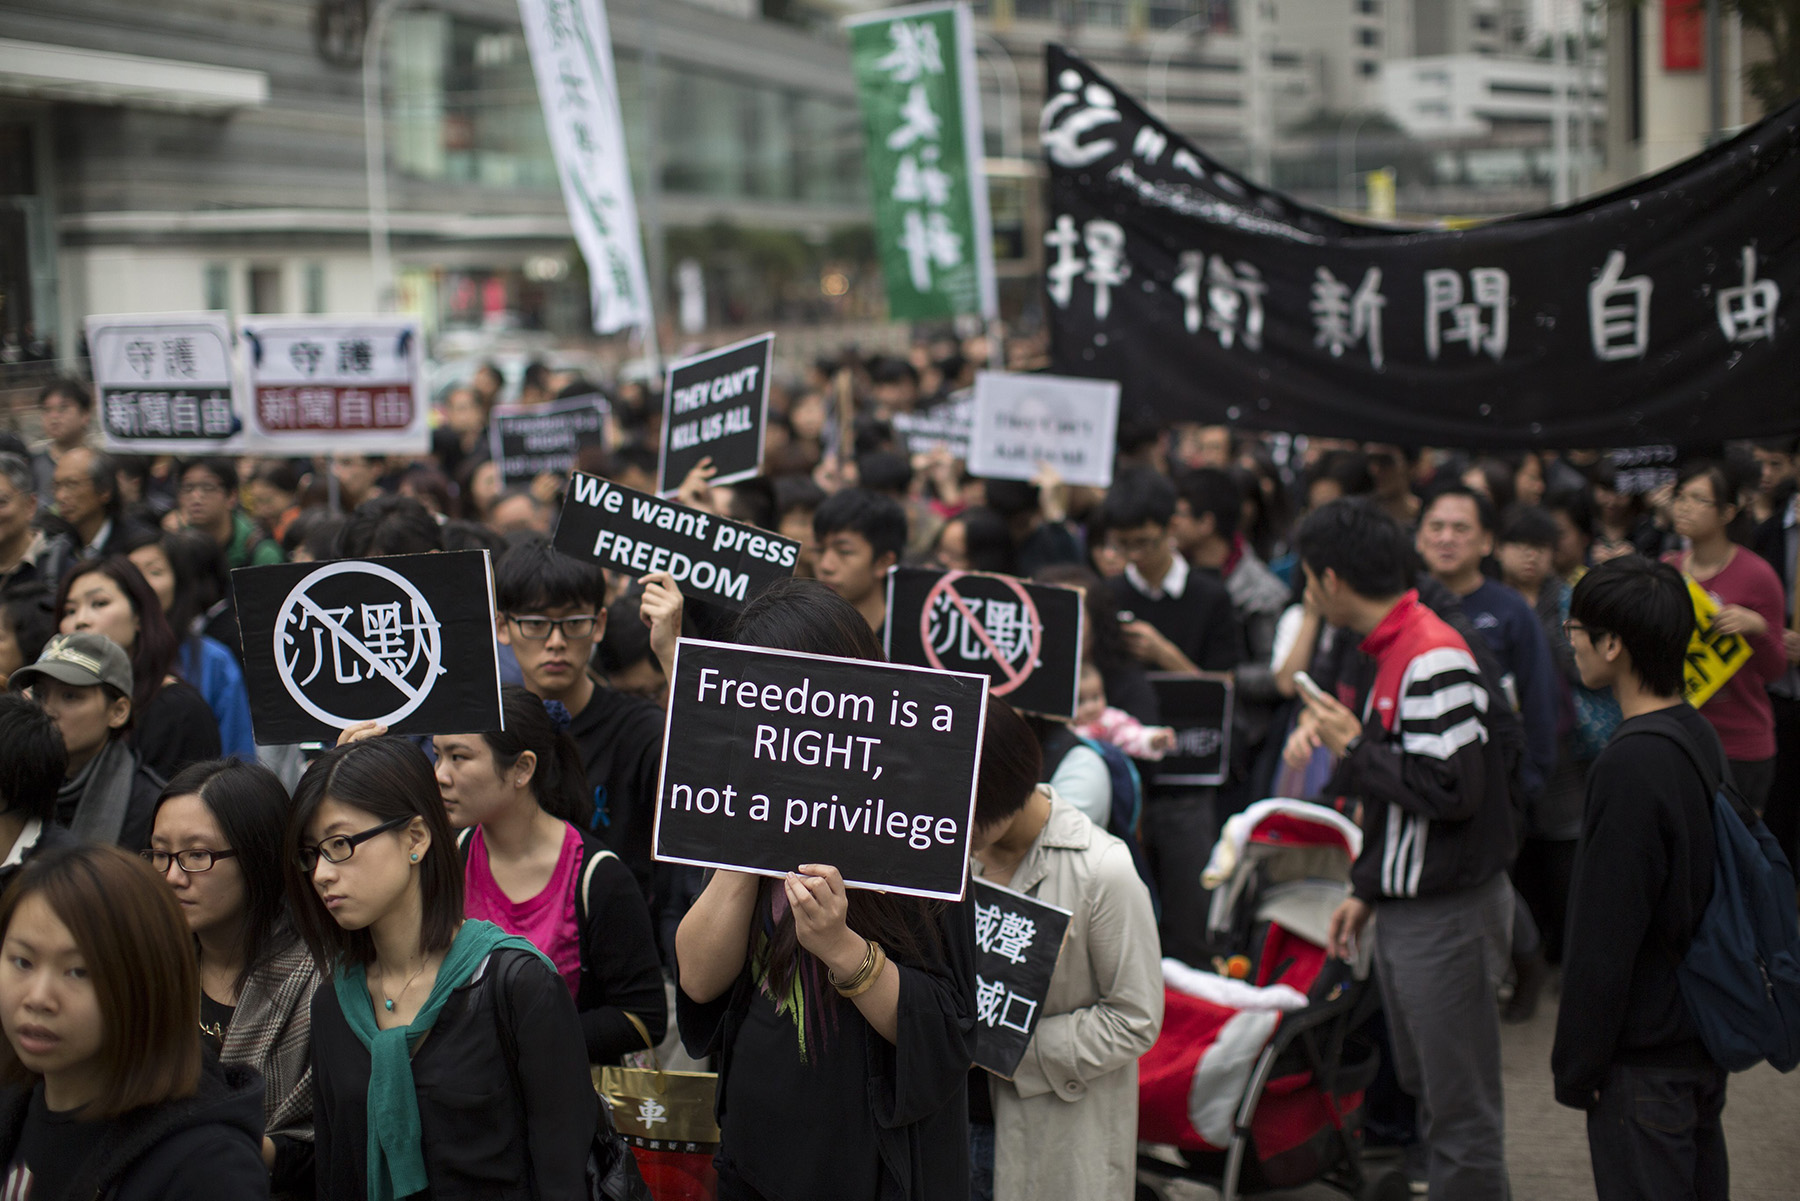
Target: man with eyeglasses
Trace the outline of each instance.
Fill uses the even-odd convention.
[[[179,510],[182,523],[213,538],[223,550],[229,568],[280,563],[285,560],[280,546],[261,532],[253,520],[237,506],[239,478],[234,464],[228,458],[195,458],[181,463],[179,475]]]
[[[498,639],[516,653],[525,687],[546,701],[559,702],[571,716],[568,732],[581,753],[591,808],[573,820],[604,842],[631,868],[647,898],[652,896],[650,843],[661,751],[662,711],[653,704],[602,685],[588,669],[593,649],[606,630],[606,580],[600,567],[556,552],[541,536],[516,542],[494,568]]]

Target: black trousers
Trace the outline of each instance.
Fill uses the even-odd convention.
[[[1200,881],[1218,835],[1215,789],[1200,788],[1179,790],[1156,790],[1147,797],[1140,824],[1146,857],[1162,902],[1161,942],[1163,955],[1198,967],[1208,965],[1212,951],[1206,933],[1211,894]]]
[[[1598,1201],[1729,1201],[1729,1172],[1721,1116],[1725,1101],[1727,1073],[1715,1066],[1700,1070],[1613,1065],[1595,1105],[1588,1113],[1588,1133]]]

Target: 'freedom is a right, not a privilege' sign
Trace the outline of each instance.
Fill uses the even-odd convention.
[[[775,582],[792,576],[801,545],[796,541],[667,500],[622,487],[599,477],[576,473],[566,495],[553,538],[554,548],[572,557],[592,560],[612,570],[638,575],[667,570],[688,597],[736,611]]]
[[[848,885],[949,900],[962,899],[986,706],[987,677],[685,639],[679,641],[669,696],[653,848],[657,859],[780,877],[805,862],[836,866]]]

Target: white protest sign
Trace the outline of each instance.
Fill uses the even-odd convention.
[[[1111,485],[1120,392],[1118,382],[1046,375],[979,372],[976,379],[968,471],[976,477],[1029,480],[1037,476],[1043,463],[1051,465],[1066,483],[1104,488]]]
[[[247,317],[240,326],[249,392],[246,449],[287,457],[326,454],[426,454],[431,446],[427,407],[421,394],[422,356],[418,321],[407,316],[305,317]]]
[[[228,314],[221,312],[89,316],[85,323],[104,449],[125,453],[221,454],[237,451],[242,444],[241,395],[234,367]]]
[[[520,14],[537,83],[541,109],[558,169],[566,210],[589,271],[594,331],[604,334],[628,327],[651,328],[654,322],[629,171],[608,20],[603,0],[519,0]]]

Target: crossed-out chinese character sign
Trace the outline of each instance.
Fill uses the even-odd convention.
[[[282,318],[247,318],[242,327],[246,368],[250,384],[250,424],[260,447],[288,454],[357,453],[421,453],[430,445],[426,407],[419,394],[421,351],[417,322],[404,318]]]
[[[976,1064],[1004,1077],[1010,1077],[1024,1053],[1042,1014],[1070,916],[1069,911],[976,877],[974,887],[977,963],[977,989]]]
[[[851,38],[852,62],[867,132],[867,159],[890,312],[897,318],[929,319],[972,313],[993,317],[997,310],[973,52],[973,30],[966,4],[938,4],[874,13],[845,22]]]
[[[442,673],[441,625],[422,593],[408,579],[374,562],[342,561],[324,565],[298,582],[276,618],[276,660],[281,682],[295,703],[319,720],[342,728],[371,719],[388,726],[405,718],[426,700]],[[381,599],[352,601],[345,597],[315,597],[314,592],[333,579],[342,585],[347,577],[355,577],[354,593]]]
[[[244,426],[237,415],[237,392],[227,314],[221,313],[89,317],[86,324],[101,428],[107,448],[135,453],[162,451],[221,454],[239,447]]]
[[[1040,141],[1049,170],[1051,203],[1044,233],[1044,291],[1055,373],[1119,382],[1126,414],[1415,444],[1531,447],[1678,444],[1791,433],[1800,404],[1800,377],[1782,359],[1800,280],[1800,224],[1794,223],[1792,196],[1800,190],[1800,109],[1785,110],[1663,176],[1585,200],[1575,208],[1449,227],[1377,225],[1343,218],[1267,189],[1207,157],[1086,63],[1053,44],[1048,49]]]
[[[377,721],[399,734],[426,734],[499,728],[499,683],[488,553],[467,551],[242,568],[232,572],[232,587],[241,625],[251,714],[258,744],[327,741],[356,722]]]

